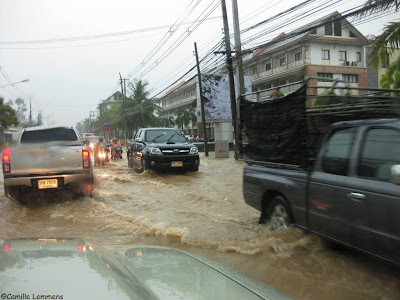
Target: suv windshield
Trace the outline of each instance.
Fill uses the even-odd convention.
[[[70,128],[52,128],[48,129],[33,131],[25,131],[22,135],[21,139],[21,143],[40,143],[58,141],[78,141],[78,138],[74,130]]]
[[[170,142],[183,143],[186,141],[185,137],[181,131],[175,130],[168,130],[158,129],[156,130],[147,130],[145,133],[145,141],[148,142],[157,142],[161,143],[166,142]]]

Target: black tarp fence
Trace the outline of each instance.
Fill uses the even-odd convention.
[[[336,122],[361,119],[384,118],[400,118],[400,90],[390,90],[361,88],[344,86],[332,88],[327,86],[311,85],[306,81],[299,89],[285,96],[260,100],[260,95],[263,91],[257,92],[242,98],[240,109],[240,129],[242,144],[242,155],[246,161],[270,163],[278,165],[283,164],[305,168],[309,168],[316,155],[323,136],[328,126]],[[327,89],[322,95],[312,94],[317,89]],[[269,97],[273,97],[271,93]]]

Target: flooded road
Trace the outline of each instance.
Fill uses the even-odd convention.
[[[95,188],[94,197],[75,200],[67,193],[46,194],[34,193],[27,195],[28,204],[22,205],[17,201],[4,197],[4,191],[0,190],[0,238],[35,237],[81,237],[113,249],[123,245],[139,244],[175,247],[210,258],[267,284],[296,299],[400,299],[400,272],[364,255],[341,249],[335,249],[319,238],[295,228],[271,232],[266,225],[258,225],[259,212],[245,204],[242,195],[242,172],[244,164],[231,158],[215,160],[212,152],[210,158],[201,157],[200,172],[180,174],[158,174],[151,171],[138,174],[126,166],[126,159],[95,169]],[[3,179],[1,175],[0,184],[3,188]]]

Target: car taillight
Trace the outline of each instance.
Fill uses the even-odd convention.
[[[3,173],[5,174],[9,174],[11,171],[11,166],[10,162],[11,158],[11,150],[10,148],[6,148],[3,153],[2,158],[2,165]]]
[[[83,167],[85,169],[90,169],[91,165],[90,154],[88,150],[82,150]]]
[[[10,250],[10,246],[11,245],[7,244],[3,246],[3,249],[7,252],[11,251]]]

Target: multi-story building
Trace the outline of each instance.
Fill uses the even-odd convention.
[[[121,103],[123,102],[121,102],[123,99],[123,94],[120,92],[118,91],[116,92],[106,99],[100,102],[98,106],[98,115],[101,116],[106,110],[111,108],[114,104]]]
[[[161,106],[163,110],[160,113],[160,117],[164,118],[168,118],[172,117],[175,118],[178,111],[193,108],[197,111],[197,107],[200,107],[200,104],[198,94],[199,94],[198,90],[197,77],[195,76],[187,81],[182,82],[173,88],[168,91],[161,99]],[[188,128],[185,128],[186,134],[191,134],[195,136],[199,135],[197,123],[190,123]]]
[[[370,43],[360,32],[345,19],[337,19],[342,16],[336,12],[293,31],[300,33],[296,35],[282,33],[264,47],[253,53],[251,57],[245,61],[245,73],[253,77],[253,91],[258,91],[297,82],[307,78],[317,76],[327,79],[316,83],[322,86],[327,85],[330,80],[337,79],[347,81],[352,87],[367,87],[366,46]],[[298,86],[292,85],[280,88],[280,92],[287,93],[295,90]],[[271,91],[259,94],[261,98],[269,98]],[[323,93],[325,89],[318,89],[318,93]],[[305,28],[312,28],[305,33]]]

